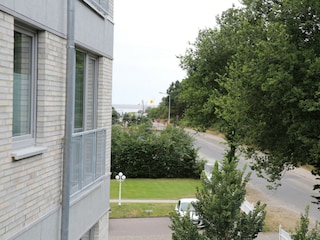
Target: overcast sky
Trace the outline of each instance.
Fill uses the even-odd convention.
[[[149,101],[152,99],[157,105],[165,95],[160,94],[159,92],[166,92],[172,82],[177,80],[181,81],[185,76],[185,72],[179,67],[179,61],[176,56],[183,55],[189,46],[188,42],[194,42],[200,29],[211,28],[216,27],[215,17],[220,14],[225,10],[231,7],[234,2],[238,6],[238,0],[129,0],[114,0],[114,19],[115,23],[114,36],[113,86],[113,96],[112,100],[113,104],[140,104],[143,100],[145,105],[150,105]]]

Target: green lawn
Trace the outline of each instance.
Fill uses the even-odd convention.
[[[122,218],[143,217],[155,217],[153,216],[160,217],[169,216],[170,212],[173,212],[175,207],[175,203],[124,203],[120,206],[116,203],[111,203],[110,206],[111,207],[110,218]],[[152,210],[151,212],[145,210]]]
[[[196,192],[196,188],[201,186],[201,181],[193,179],[126,179],[122,184],[122,199],[178,199],[184,197],[194,197]],[[115,180],[111,180],[110,195],[110,199],[117,199],[119,195],[119,183]]]
[[[122,184],[122,199],[163,199],[174,200],[185,197],[194,197],[196,192],[196,188],[201,186],[201,181],[192,179],[126,179]],[[110,218],[123,218],[134,217],[157,216],[169,216],[170,212],[174,211],[175,203],[126,203],[124,201],[120,207],[117,202],[110,204],[111,209]],[[110,195],[110,199],[118,199],[119,195],[119,183],[115,180],[111,180]],[[144,210],[152,210],[152,212],[147,212]]]

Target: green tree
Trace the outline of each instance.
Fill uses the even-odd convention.
[[[173,119],[172,122],[175,122],[177,125],[176,121],[178,121],[184,114],[185,106],[185,102],[180,98],[181,88],[181,82],[177,81],[172,83],[167,91],[168,94],[170,94],[171,102],[171,119]],[[168,103],[168,98],[167,96],[166,103]]]
[[[112,124],[116,124],[119,123],[120,115],[115,109],[116,108],[112,107]]]
[[[262,230],[263,224],[265,217],[265,205],[261,205],[258,203],[252,213],[248,215],[240,211],[240,207],[245,197],[246,192],[245,187],[251,174],[244,176],[244,170],[237,170],[237,160],[230,161],[225,158],[221,164],[221,166],[216,162],[213,170],[211,179],[207,179],[204,174],[202,178],[203,187],[197,190],[196,196],[200,201],[194,205],[196,209],[203,221],[205,233],[208,239],[252,239],[256,238],[258,233]]]
[[[237,170],[237,160],[230,161],[225,157],[220,167],[217,161],[213,168],[211,180],[207,178],[203,172],[202,177],[202,187],[197,189],[196,197],[200,200],[193,205],[203,222],[203,230],[201,237],[197,235],[198,231],[193,227],[187,217],[180,219],[174,215],[170,217],[173,220],[171,228],[175,231],[173,235],[177,239],[184,239],[186,231],[197,239],[224,240],[230,239],[237,240],[254,239],[263,228],[265,216],[265,209],[266,205],[259,202],[256,204],[255,209],[248,214],[241,212],[240,207],[245,197],[246,192],[245,187],[251,174],[244,176],[244,170]]]
[[[170,218],[172,222],[170,226],[171,230],[173,231],[172,236],[172,240],[206,240],[205,236],[199,233],[199,230],[197,226],[193,224],[192,220],[188,217],[189,215],[190,214],[186,214],[186,215],[182,217],[178,214],[176,212],[172,212],[171,214],[170,212]]]
[[[168,117],[169,103],[169,94],[170,96],[170,110],[171,122],[172,122],[176,124],[178,123],[176,122],[179,118],[183,116],[185,108],[185,103],[181,100],[180,96],[181,88],[181,83],[178,81],[174,82],[172,82],[166,92],[167,96],[163,97],[161,102],[160,102],[158,107],[149,109],[148,112],[148,117],[154,119],[167,119]]]
[[[246,5],[244,18],[239,22],[242,26],[242,31],[237,33],[237,37],[240,41],[237,47],[237,52],[228,66],[226,74],[220,78],[220,85],[223,85],[226,91],[218,97],[218,110],[221,118],[236,130],[236,139],[242,144],[253,147],[259,153],[254,155],[257,160],[254,167],[261,174],[266,172],[269,181],[273,182],[280,179],[281,171],[288,166],[295,166],[308,163],[319,169],[320,156],[319,151],[320,115],[319,94],[320,86],[318,69],[319,65],[319,48],[313,39],[318,39],[319,33],[319,28],[317,24],[319,4],[311,5],[311,1],[245,1]],[[266,155],[259,157],[261,151]]]
[[[309,219],[308,214],[309,210],[309,206],[307,206],[305,212],[305,214],[302,214],[300,218],[300,221],[296,227],[295,232],[294,234],[291,234],[292,239],[295,240],[320,240],[320,229],[319,224],[317,221],[315,227],[311,229],[309,229]]]
[[[150,111],[148,113],[148,117],[155,119],[167,119],[168,117],[168,101],[166,97],[165,96],[159,104],[157,108],[150,109]]]
[[[184,56],[180,56],[180,67],[187,72],[187,77],[181,82],[181,92],[179,98],[185,103],[184,120],[190,125],[202,129],[206,129],[217,121],[214,105],[211,104],[209,97],[214,94],[214,90],[219,90],[221,89],[216,80],[219,76],[225,73],[225,67],[228,60],[234,51],[225,43],[220,41],[219,31],[216,29],[206,29],[200,31],[196,40],[186,52]]]
[[[180,66],[187,72],[187,76],[181,83],[182,89],[179,97],[186,103],[185,118],[190,125],[205,129],[211,126],[218,126],[225,135],[230,148],[228,158],[230,162],[234,156],[236,148],[240,146],[250,146],[245,148],[249,157],[255,157],[254,168],[260,176],[265,177],[276,186],[282,175],[282,170],[304,164],[309,164],[315,167],[314,174],[319,175],[320,169],[320,50],[319,44],[320,36],[320,3],[309,0],[243,0],[243,6],[237,9],[232,8],[224,12],[218,19],[219,26],[215,29],[209,29],[201,30],[195,42],[180,59]],[[314,189],[320,189],[319,183]]]

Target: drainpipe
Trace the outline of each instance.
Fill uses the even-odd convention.
[[[68,240],[69,236],[69,221],[70,199],[70,180],[72,148],[72,138],[74,123],[74,114],[75,70],[75,42],[74,38],[75,14],[75,0],[67,0],[67,55],[66,78],[66,90],[65,123],[64,147],[63,158],[63,165],[62,188],[62,201],[61,224],[61,240]]]

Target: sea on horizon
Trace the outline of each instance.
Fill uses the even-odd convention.
[[[114,107],[116,111],[120,114],[128,113],[133,112],[137,112],[142,111],[148,108],[149,107],[155,107],[157,106],[144,105],[144,106],[141,104],[112,104],[112,107]]]

